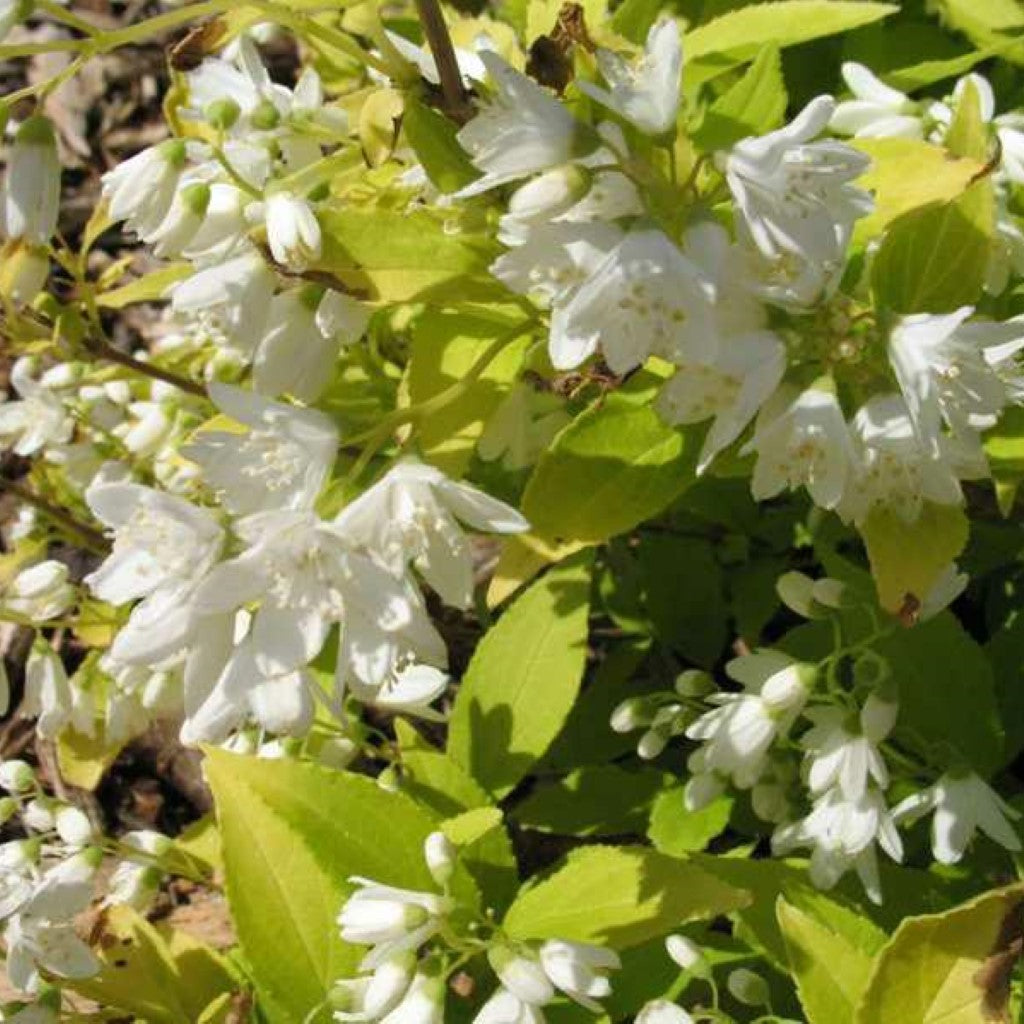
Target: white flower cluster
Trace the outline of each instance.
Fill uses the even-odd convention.
[[[873,207],[872,198],[854,182],[870,167],[867,155],[825,133],[931,136],[939,145],[965,84],[959,83],[948,105],[917,105],[888,89],[861,66],[847,65],[845,75],[857,98],[837,104],[829,95],[813,99],[789,125],[762,136],[743,139],[712,158],[720,178],[710,195],[731,197],[731,214],[712,220],[709,203],[694,205],[680,234],[667,227],[657,205],[659,172],[630,149],[620,125],[607,121],[592,126],[492,52],[482,54],[494,95],[458,137],[482,176],[452,198],[467,199],[497,186],[528,179],[511,194],[498,236],[509,248],[491,267],[498,280],[550,310],[549,355],[556,370],[573,370],[598,353],[615,375],[629,374],[654,356],[676,366],[658,400],[658,409],[671,424],[709,423],[697,472],[746,435],[739,454],[756,456],[751,489],[758,501],[804,486],[815,503],[860,526],[875,508],[891,509],[909,522],[917,518],[925,501],[954,506],[962,501],[960,481],[988,476],[980,436],[1021,393],[1017,355],[1024,346],[1024,319],[993,323],[966,306],[950,314],[902,316],[885,326],[840,291],[854,226]],[[669,145],[679,111],[682,46],[675,22],[664,17],[651,28],[644,53],[633,63],[599,48],[597,58],[607,89],[581,81],[579,88],[638,132]],[[993,118],[992,88],[972,74],[984,114],[1003,147],[998,187],[1021,180],[1024,131],[1016,114]],[[999,288],[1024,268],[1019,230],[1006,210],[1000,220]],[[888,351],[871,392],[852,385],[868,350]]]
[[[480,923],[469,927],[467,936],[458,935],[450,917],[462,909],[448,887],[456,866],[457,850],[441,832],[435,832],[423,844],[426,864],[441,893],[404,890],[362,878],[350,879],[358,887],[339,912],[338,921],[343,941],[371,947],[361,963],[361,976],[336,982],[331,994],[335,1020],[342,1022],[381,1022],[385,1024],[441,1024],[445,1019],[446,965],[440,950],[432,947],[436,942],[464,953],[485,954],[499,985],[474,1018],[474,1024],[545,1024],[543,1008],[561,994],[597,1014],[603,1011],[599,1001],[612,992],[607,974],[621,965],[615,952],[588,944],[554,939],[535,944],[509,941],[497,933],[487,939],[479,939]]]
[[[686,760],[690,775],[684,794],[687,809],[697,811],[733,787],[748,792],[755,815],[774,826],[772,851],[780,857],[801,848],[810,848],[810,878],[821,888],[831,888],[848,870],[855,870],[872,900],[882,900],[875,844],[896,862],[903,859],[903,844],[897,829],[933,812],[932,849],[935,860],[948,865],[961,860],[978,830],[1012,852],[1023,847],[1013,822],[1022,817],[979,776],[964,765],[919,767],[939,776],[933,785],[918,790],[917,775],[906,775],[904,753],[893,770],[885,744],[896,726],[899,714],[898,685],[881,656],[866,645],[857,648],[852,691],[837,683],[834,656],[818,664],[802,663],[779,651],[764,648],[728,661],[724,672],[743,689],[711,692],[715,686],[707,674],[691,670],[680,677],[674,695],[655,694],[622,702],[612,715],[611,726],[620,733],[645,728],[637,750],[642,758],[657,757],[672,737],[682,736],[699,744]],[[778,593],[791,609],[809,618],[828,618],[852,600],[841,582],[826,578],[815,580],[793,571],[779,579]],[[896,776],[917,790],[894,806],[889,805],[886,794]]]
[[[81,809],[45,794],[31,766],[21,760],[0,761],[0,788],[8,794],[0,802],[0,819],[5,824],[17,819],[26,836],[0,844],[0,920],[3,924],[7,977],[15,988],[27,994],[40,994],[45,988],[45,979],[81,979],[98,972],[100,963],[75,930],[75,920],[97,897],[98,872],[103,856],[100,838]],[[125,903],[144,910],[156,892],[163,874],[157,859],[171,847],[171,841],[157,832],[146,831],[127,834],[123,839],[123,858],[105,885],[104,903]]]

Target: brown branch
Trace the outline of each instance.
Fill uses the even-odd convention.
[[[36,508],[45,516],[59,526],[78,537],[84,546],[100,554],[106,554],[109,548],[106,538],[101,532],[82,522],[66,511],[52,504],[34,492],[13,481],[0,477],[0,490],[5,490],[18,499]]]
[[[143,375],[162,381],[190,394],[205,398],[207,394],[205,387],[189,379],[150,363],[139,360],[117,348],[105,339],[99,338],[90,338],[84,342],[90,352],[97,357],[116,363]]]
[[[471,116],[472,110],[464,88],[454,49],[438,0],[416,0],[416,6],[422,27],[437,67],[445,110],[454,120],[463,123]]]

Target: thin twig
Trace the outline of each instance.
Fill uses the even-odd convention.
[[[190,394],[204,398],[208,396],[203,385],[153,364],[139,360],[117,348],[104,338],[90,337],[83,342],[90,352],[98,358],[114,362],[145,376],[162,381]]]
[[[462,78],[452,42],[438,0],[416,0],[416,6],[421,24],[437,68],[446,112],[456,121],[463,123],[472,115],[471,107],[462,83]]]
[[[66,511],[52,504],[34,492],[9,479],[0,477],[0,490],[5,490],[20,500],[34,507],[53,522],[79,538],[83,545],[97,553],[104,554],[108,551],[108,543],[101,532],[82,522]]]

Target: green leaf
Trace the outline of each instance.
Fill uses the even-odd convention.
[[[501,795],[511,790],[545,752],[562,727],[579,690],[585,663],[592,555],[585,553],[572,557],[549,572],[517,599],[479,643],[464,677],[451,715],[448,753],[492,794]]]
[[[910,747],[940,744],[958,751],[981,774],[991,773],[1002,764],[1005,740],[996,703],[993,671],[983,650],[965,631],[950,613],[945,612],[910,629],[901,630],[879,640],[874,646],[875,652],[887,659],[900,695],[900,712],[896,728]]]
[[[625,0],[616,9],[611,20],[611,29],[624,38],[638,45],[643,45],[649,30],[664,7],[662,0]]]
[[[459,126],[411,95],[406,97],[402,126],[408,140],[431,182],[443,193],[453,192],[464,186],[480,175],[455,137]]]
[[[748,894],[717,879],[693,863],[638,847],[595,846],[574,850],[560,870],[521,892],[505,917],[504,930],[514,939],[562,938],[608,945],[615,949],[627,948],[662,935],[688,921],[718,916],[747,905]]]
[[[423,859],[422,846],[427,835],[436,828],[436,822],[406,796],[385,791],[369,778],[301,762],[242,757],[211,748],[206,751],[205,771],[214,794],[223,847],[226,888],[239,943],[272,1020],[301,1023],[323,1000],[333,980],[353,974],[361,955],[359,948],[341,942],[335,918],[351,888],[348,877],[359,874],[391,885],[431,891],[435,888]],[[460,868],[453,881],[462,898],[475,905],[480,897],[464,869]]]
[[[907,139],[888,138],[884,139],[853,139],[849,144],[873,159],[870,168],[858,181],[858,185],[873,192],[876,206],[869,216],[858,221],[854,234],[855,244],[861,243],[879,234],[896,218],[912,210],[950,201],[960,196],[983,170],[984,161],[952,156],[945,148],[922,141]]]
[[[550,543],[599,544],[660,513],[693,482],[699,440],[693,431],[668,427],[649,404],[637,404],[636,396],[618,393],[591,407],[560,432],[538,462],[523,494],[522,510],[533,526],[533,533]]]
[[[505,829],[502,812],[497,807],[489,806],[466,811],[442,823],[441,829],[450,841],[459,847],[459,858],[479,886],[484,907],[499,914],[504,912],[514,899],[519,884],[517,863],[509,836]]]
[[[529,340],[525,336],[505,346],[463,395],[419,422],[416,437],[424,457],[450,476],[459,477],[465,471],[485,424],[506,396],[519,371]],[[522,320],[521,311],[511,319],[487,319],[472,315],[431,310],[417,319],[413,327],[411,356],[408,367],[409,404],[420,404],[459,382],[492,342]]]
[[[1018,884],[989,892],[945,913],[905,919],[880,954],[855,1018],[857,1024],[982,1024],[1005,1018],[1012,967],[1020,954],[1014,949],[1024,897],[1024,886]]]
[[[400,745],[403,789],[415,799],[443,816],[454,816],[462,811],[489,805],[491,801],[487,793],[464,769],[445,753],[434,747],[421,736],[411,724],[401,719],[395,719],[395,732]]]
[[[989,139],[988,125],[983,115],[981,107],[981,99],[974,81],[968,78],[956,104],[952,121],[943,141],[946,148],[955,156],[972,158],[984,162],[988,159]]]
[[[495,254],[490,244],[467,236],[447,233],[441,218],[428,211],[406,213],[383,209],[369,210],[339,206],[327,209],[319,215],[323,238],[323,254],[317,268],[335,275],[349,291],[390,302],[402,302],[438,296],[462,281],[457,293],[466,298],[465,279],[475,274],[482,274]]]
[[[581,768],[552,784],[541,785],[513,811],[512,817],[522,827],[560,835],[609,836],[643,832],[652,800],[670,782],[671,776],[653,769],[627,770],[616,765],[607,764]]]
[[[778,47],[765,46],[743,76],[708,108],[701,124],[691,133],[692,141],[705,152],[727,149],[747,136],[764,134],[780,126],[786,110],[787,97]]]
[[[900,8],[894,4],[837,0],[779,0],[779,2],[759,3],[728,12],[686,33],[684,44],[687,62],[684,74],[691,83],[706,80],[720,71],[753,58],[763,46],[770,45],[782,48],[841,33],[879,20],[897,12]]]
[[[728,824],[734,801],[731,796],[720,796],[699,811],[689,811],[685,806],[683,786],[678,785],[667,789],[657,796],[651,811],[648,836],[658,851],[677,857],[692,852],[704,850],[710,841],[722,833]]]
[[[150,302],[164,298],[171,286],[193,273],[193,269],[188,263],[176,263],[155,270],[129,283],[105,292],[97,296],[96,301],[100,307],[108,309],[122,309],[135,303]]]
[[[115,905],[105,910],[92,930],[93,949],[102,964],[99,973],[90,978],[66,982],[68,987],[106,1007],[135,1015],[153,1024],[186,1024],[197,1019],[204,1008],[218,996],[234,990],[235,984],[221,957],[199,942],[167,932],[174,949],[157,929],[127,905]],[[185,957],[186,946],[192,951]]]
[[[1019,30],[1024,26],[1024,10],[1018,0],[935,0],[934,7],[945,25],[963,33],[978,45],[988,45],[1000,40],[1003,33],[1019,34]],[[1019,61],[1024,51],[1019,42],[1015,51],[1005,54],[1011,59]]]
[[[975,303],[982,294],[995,230],[995,204],[991,182],[986,179],[975,182],[957,199],[904,213],[890,224],[874,258],[871,275],[872,288],[878,302],[900,313],[930,312],[942,313]]]
[[[776,914],[801,1002],[810,1024],[852,1024],[856,1008],[868,982],[873,963],[871,953],[845,935],[779,897],[776,906]]]
[[[1012,510],[1020,484],[1024,479],[1024,408],[1013,406],[1004,411],[997,425],[985,433],[983,444],[996,486],[996,492],[1002,514],[1008,517]]]
[[[926,502],[918,519],[909,523],[888,509],[876,509],[868,517],[860,530],[866,546],[881,605],[888,610],[898,612],[921,602],[927,597],[942,571],[962,552],[968,539],[969,525],[963,509]]]

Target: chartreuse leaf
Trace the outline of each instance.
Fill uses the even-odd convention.
[[[585,664],[592,556],[584,552],[561,563],[527,590],[483,637],[470,662],[452,711],[447,752],[488,791],[499,796],[511,790],[545,752],[562,727],[579,690]]]
[[[484,906],[491,911],[502,913],[513,900],[518,887],[518,874],[516,860],[500,809],[492,805],[466,811],[442,823],[440,827],[449,840],[459,848],[459,857],[480,888]]]
[[[491,802],[488,794],[468,773],[465,769],[445,753],[434,747],[416,731],[412,725],[401,719],[395,719],[395,729],[400,748],[403,788],[415,799],[441,815],[454,816],[465,810],[488,806]]]
[[[407,213],[381,209],[359,209],[339,206],[326,209],[319,215],[323,237],[323,254],[317,268],[335,275],[349,290],[388,302],[402,302],[439,295],[442,289],[475,274],[482,274],[494,255],[489,244],[446,232],[442,219],[427,211]]]
[[[359,874],[391,885],[428,890],[435,888],[422,857],[422,844],[437,822],[405,795],[386,791],[369,778],[297,761],[248,758],[209,748],[204,768],[214,794],[223,848],[226,889],[241,948],[272,1020],[300,1023],[322,1002],[333,980],[354,973],[361,951],[340,941],[335,918],[351,888],[348,878]],[[452,881],[461,898],[473,905],[480,900],[476,888],[461,866]]]
[[[521,311],[514,313],[512,319],[488,318],[455,312],[430,310],[416,320],[412,333],[412,348],[408,371],[409,400],[414,406],[424,402],[461,381],[491,343],[523,320]],[[462,396],[417,422],[417,440],[424,457],[450,476],[462,476],[485,424],[507,394],[520,368],[528,339],[522,336],[505,346]]]
[[[988,159],[989,140],[988,124],[982,110],[980,95],[974,81],[968,78],[965,82],[955,107],[953,118],[943,141],[946,148],[955,156],[973,158],[983,162]]]
[[[1024,409],[1018,406],[1012,406],[1004,412],[996,426],[986,433],[983,442],[994,482],[1000,510],[1007,517],[1012,510],[1020,484],[1024,477]]]
[[[97,296],[97,304],[101,307],[109,309],[122,309],[135,303],[150,302],[164,297],[172,285],[189,276],[194,271],[188,263],[175,263],[155,270],[129,283],[107,291]]]
[[[882,19],[898,11],[898,5],[872,2],[844,2],[840,0],[781,0],[746,6],[726,13],[686,33],[684,47],[687,58],[685,77],[694,83],[706,80],[719,71],[752,59],[765,44],[783,48],[851,30]]]
[[[675,856],[680,856],[705,849],[709,842],[723,832],[728,824],[733,804],[733,797],[722,795],[700,810],[691,811],[686,808],[682,785],[664,789],[657,797],[651,809],[648,836],[658,851]]]
[[[411,95],[406,97],[402,126],[408,140],[431,182],[443,193],[453,192],[467,184],[479,175],[455,137],[459,127],[442,114],[430,108],[417,98]]]
[[[787,98],[779,50],[774,46],[765,46],[743,76],[711,105],[700,124],[691,134],[693,140],[702,150],[711,151],[729,148],[744,137],[767,133],[781,125],[785,113]]]
[[[235,989],[236,985],[224,961],[212,950],[197,941],[167,930],[166,937],[134,910],[126,905],[115,905],[103,911],[91,934],[91,942],[101,965],[99,973],[90,978],[66,982],[68,987],[106,1007],[137,1016],[153,1024],[187,1024],[197,1019],[205,1007],[216,998]]]
[[[854,1019],[857,1024],[981,1024],[1006,1018],[1011,970],[1019,955],[1012,947],[1019,934],[1021,908],[1024,903],[1024,885],[1018,884],[992,891],[944,913],[904,919],[879,956]]]
[[[522,891],[507,913],[503,928],[514,939],[560,938],[603,944],[619,949],[631,947],[663,934],[688,921],[725,914],[747,905],[749,894],[719,880],[691,862],[670,857],[642,847],[593,846],[574,850],[558,871]]]
[[[964,512],[958,507],[925,502],[917,520],[909,523],[891,510],[880,508],[872,511],[860,529],[866,546],[881,605],[889,611],[915,610],[929,593],[942,572],[963,550],[968,539],[969,525]]]
[[[780,896],[776,904],[776,915],[784,941],[792,974],[809,1024],[852,1024],[856,1008],[868,982],[873,963],[872,952],[814,916],[794,906]]]
[[[513,812],[512,817],[522,827],[553,834],[587,836],[601,835],[608,836],[643,832],[651,805],[656,796],[671,780],[671,776],[652,769],[628,770],[613,764],[582,767],[556,782],[540,786]]]
[[[875,204],[871,214],[856,223],[853,243],[863,242],[877,235],[896,218],[909,211],[954,199],[959,196],[982,171],[985,163],[981,160],[953,156],[942,147],[918,140],[891,138],[878,139],[852,139],[849,144],[871,158],[872,164],[857,184],[873,193]]]
[[[536,465],[522,498],[522,512],[532,524],[532,533],[517,537],[507,545],[487,599],[495,603],[537,572],[547,561],[555,561],[583,546],[598,544],[660,513],[693,482],[699,440],[692,430],[668,427],[645,399],[658,379],[652,374],[642,374],[630,381],[628,387],[591,406],[558,434]]]
[[[950,28],[962,32],[975,42],[982,45],[990,44],[1004,33],[1017,34],[1024,25],[1024,10],[1018,0],[936,0],[934,6],[943,22]],[[1019,59],[1020,50],[1014,57]]]

